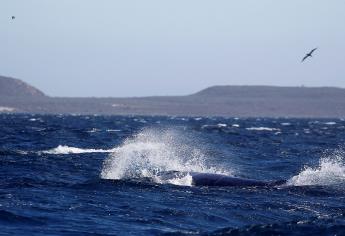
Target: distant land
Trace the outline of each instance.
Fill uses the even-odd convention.
[[[81,98],[53,97],[45,95],[43,92],[20,80],[8,77],[0,76],[0,112],[11,113],[65,114],[93,114],[116,115],[160,115],[183,116],[214,116],[237,117],[296,117],[345,118],[345,89],[333,87],[287,87],[265,86],[213,86],[193,94],[184,96],[155,96],[149,97],[113,98],[108,97],[102,98]]]

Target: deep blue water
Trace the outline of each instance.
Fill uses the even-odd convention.
[[[345,235],[345,166],[343,150],[345,138],[345,121],[338,119],[273,119],[152,117],[88,116],[0,115],[0,234],[33,235],[166,235],[195,234],[218,235]],[[187,175],[183,178],[161,179],[158,172],[172,171],[217,173],[266,181],[285,179],[288,184],[272,187],[194,187]]]

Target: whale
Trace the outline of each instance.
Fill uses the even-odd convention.
[[[251,179],[242,178],[238,177],[234,177],[220,174],[207,173],[191,172],[190,174],[192,177],[192,185],[195,186],[217,186],[221,187],[228,186],[251,187],[264,187],[277,186],[285,184],[286,182],[285,180],[281,180],[273,181],[268,182]]]
[[[192,177],[192,186],[205,187],[210,187],[214,186],[223,187],[232,187],[230,186],[237,187],[270,187],[282,185],[286,183],[286,180],[268,181],[263,181],[252,179],[236,177],[221,174],[211,173],[191,172],[169,171],[165,171],[158,174],[162,179],[182,178],[188,175]]]

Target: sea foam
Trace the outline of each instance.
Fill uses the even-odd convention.
[[[92,153],[109,153],[113,151],[113,149],[85,149],[74,147],[59,145],[58,147],[43,151],[40,151],[39,154],[57,154],[55,155],[62,154],[73,154]]]
[[[263,127],[249,127],[251,128],[246,128],[247,130],[254,131],[279,131],[281,130],[277,128]]]
[[[324,186],[335,185],[345,185],[345,171],[344,156],[343,152],[340,151],[328,157],[321,158],[317,167],[310,167],[306,166],[299,174],[293,177],[287,181],[287,185],[301,186],[308,185],[320,185]]]

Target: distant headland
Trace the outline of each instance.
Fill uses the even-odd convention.
[[[345,89],[333,87],[287,87],[265,86],[213,86],[193,94],[184,96],[160,96],[144,97],[122,98],[81,98],[51,97],[46,95],[41,91],[26,83],[18,79],[0,76],[0,112],[13,113],[63,114],[93,114],[116,115],[160,115],[183,116],[214,116],[237,117],[293,117],[300,118],[304,117],[337,118],[345,118]]]

